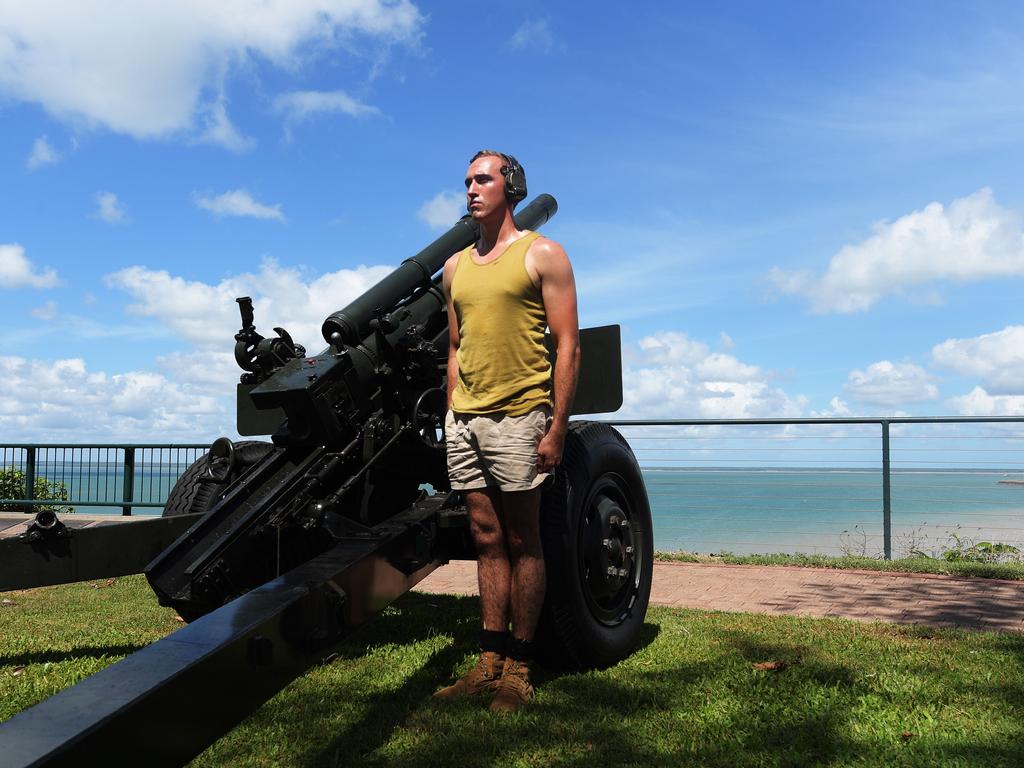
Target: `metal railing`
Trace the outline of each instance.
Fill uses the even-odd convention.
[[[629,440],[645,474],[654,519],[656,547],[663,550],[682,549],[693,552],[862,554],[886,558],[978,542],[1004,544],[1024,551],[1024,417],[893,417],[873,418],[608,420]],[[26,480],[24,498],[0,498],[0,508],[28,510],[41,506],[78,507],[131,514],[133,508],[160,508],[178,476],[208,448],[205,444],[70,445],[0,444],[0,470],[17,470]]]
[[[846,418],[609,420],[628,439],[643,469],[654,516],[656,546],[660,549],[684,549],[692,552],[861,554],[891,559],[896,549],[903,555],[922,553],[940,554],[953,548],[996,543],[1024,551],[1024,417],[850,417]]]
[[[86,508],[98,512],[118,512],[130,516],[134,508],[162,508],[169,492],[180,475],[209,448],[209,444],[50,444],[17,443],[0,445],[0,497],[20,487],[21,495],[14,494],[11,498],[0,498],[0,510],[31,512],[42,506],[59,509]]]

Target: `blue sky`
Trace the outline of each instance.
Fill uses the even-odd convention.
[[[513,152],[526,167],[531,193],[551,192],[561,210],[544,232],[564,244],[576,269],[584,325],[619,323],[623,327],[626,397],[622,416],[699,417],[918,414],[1024,414],[1024,324],[1019,311],[1024,263],[1024,12],[1017,3],[556,4],[533,2],[473,4],[311,0],[300,2],[138,2],[84,10],[79,2],[0,3],[0,371],[0,440],[206,440],[233,428],[235,295],[253,295],[260,329],[282,324],[317,350],[320,320],[439,233],[461,214],[461,178],[470,155],[483,146]]]

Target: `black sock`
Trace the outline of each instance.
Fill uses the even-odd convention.
[[[535,642],[515,638],[510,636],[506,654],[510,658],[514,660],[527,662],[532,660],[535,652]]]
[[[505,656],[506,648],[509,645],[510,635],[509,631],[497,631],[481,629],[479,639],[480,648],[482,652],[494,652]]]

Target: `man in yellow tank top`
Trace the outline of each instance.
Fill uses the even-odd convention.
[[[533,232],[517,230],[513,217],[514,205],[526,196],[525,173],[514,157],[485,149],[472,158],[465,180],[468,212],[481,228],[478,242],[447,260],[444,270],[450,337],[447,377],[449,411],[445,427],[451,487],[464,493],[478,557],[478,576],[483,626],[480,638],[481,655],[474,669],[435,695],[443,697],[493,692],[492,711],[515,711],[533,698],[530,670],[536,628],[545,593],[545,572],[540,533],[540,486],[561,459],[579,368],[579,337],[575,283],[569,259],[560,245]],[[545,327],[556,341],[557,355],[553,373],[544,344]]]

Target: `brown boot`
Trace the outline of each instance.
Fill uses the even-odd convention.
[[[529,662],[506,658],[494,698],[489,709],[494,712],[513,712],[527,705],[534,697],[534,689],[530,681],[530,673]]]
[[[503,655],[493,652],[482,652],[474,668],[450,685],[436,692],[433,696],[443,698],[474,695],[486,692],[493,692],[497,689],[505,660]]]

